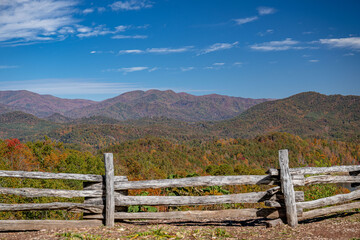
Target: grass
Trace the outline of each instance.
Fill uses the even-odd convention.
[[[62,237],[66,240],[106,240],[106,239],[99,235],[94,235],[86,233],[80,233],[64,232],[66,233],[57,234],[58,237]]]

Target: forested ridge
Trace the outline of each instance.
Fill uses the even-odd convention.
[[[278,167],[278,149],[289,149],[290,157],[290,167],[349,165],[360,164],[360,105],[358,96],[324,95],[312,92],[296,94],[289,98],[261,103],[247,110],[237,117],[229,120],[208,122],[192,122],[173,119],[163,116],[121,121],[104,116],[94,116],[78,119],[70,119],[58,114],[42,119],[30,114],[3,107],[4,112],[0,116],[0,170],[40,171],[51,172],[99,174],[104,174],[103,153],[108,152],[114,153],[115,175],[125,175],[131,180],[159,179],[209,175],[262,175],[269,168]],[[222,187],[217,186],[209,188],[172,188],[129,192],[133,195],[139,194],[170,195],[191,195],[224,194],[265,190],[264,186],[232,186]],[[58,180],[41,180],[6,178],[0,178],[0,187],[25,187],[71,189],[82,189],[82,181]],[[79,214],[56,211],[40,211],[34,212],[1,213],[1,218],[80,218]],[[349,190],[333,185],[305,187],[305,199],[311,199],[328,196]],[[29,198],[7,195],[0,195],[0,203],[22,203],[60,201],[80,201],[84,199]],[[128,211],[145,211],[172,210],[167,208],[150,208],[135,206]],[[215,208],[244,207],[244,205],[229,206],[222,205]]]
[[[5,170],[37,171],[97,174],[104,174],[103,157],[102,152],[114,152],[115,175],[126,175],[131,180],[174,178],[190,176],[215,175],[250,175],[264,174],[268,167],[278,167],[278,150],[286,148],[290,151],[290,167],[347,165],[360,163],[360,144],[311,138],[305,139],[286,133],[273,133],[250,139],[221,138],[207,141],[203,140],[177,141],[154,137],[143,138],[127,141],[98,150],[84,151],[75,150],[73,145],[69,145],[54,141],[46,137],[42,140],[30,142],[22,142],[17,139],[0,140],[0,169]],[[79,181],[61,180],[40,180],[9,178],[0,178],[0,186],[5,187],[25,187],[71,189],[81,189],[83,184]],[[227,194],[231,192],[239,192],[258,191],[264,188],[257,186],[237,186],[239,187],[207,188],[192,188],[143,191],[133,191],[129,194],[183,194],[187,195],[210,194]],[[57,211],[2,213],[2,218],[34,218],[38,217],[67,218],[78,218],[79,214]],[[0,202],[5,203],[44,202],[55,201],[83,201],[79,198],[75,199],[45,198],[28,198],[9,195],[0,195]],[[346,192],[346,189],[330,186],[323,188],[308,187],[313,192],[307,197],[330,195],[337,192]]]

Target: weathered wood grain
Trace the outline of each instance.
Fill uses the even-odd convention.
[[[71,228],[78,228],[93,227],[97,227],[102,225],[102,220],[0,220],[0,231],[30,231],[46,229],[50,229]]]
[[[350,165],[346,166],[342,166],[322,167],[313,167],[295,168],[291,168],[290,170],[290,174],[293,175],[305,175],[318,174],[322,174],[340,172],[345,172],[360,171],[360,165]],[[279,176],[279,170],[277,169],[272,168],[267,171],[268,175],[275,176]]]
[[[40,172],[36,172],[16,171],[12,171],[0,170],[0,177],[12,177],[23,178],[44,179],[57,179],[78,180],[85,181],[98,182],[102,182],[103,180],[103,176],[101,175],[84,174],[64,173],[60,173]],[[115,176],[114,180],[117,181],[127,181],[127,177],[125,176]]]
[[[279,151],[279,155],[280,175],[281,188],[283,195],[284,193],[284,199],[286,211],[286,216],[287,222],[291,227],[295,227],[298,225],[297,214],[295,198],[295,192],[293,186],[292,180],[290,175],[289,168],[288,150],[284,149]]]
[[[114,173],[113,158],[113,154],[111,153],[105,153],[104,155],[105,171],[105,188],[106,194],[105,199],[106,197],[105,204],[105,225],[108,227],[114,227],[114,219],[115,205],[114,184]]]
[[[311,209],[315,208],[322,207],[329,205],[340,204],[338,203],[343,203],[354,200],[360,198],[360,190],[356,190],[352,192],[347,194],[341,194],[329,197],[319,199],[311,201],[301,202],[297,203],[296,205],[301,208],[307,209]]]
[[[156,188],[179,187],[207,186],[211,186],[240,185],[251,185],[255,184],[270,185],[274,185],[278,184],[278,179],[267,175],[240,175],[238,176],[207,176],[195,177],[176,179],[171,179],[151,180],[141,181],[115,182],[115,190],[135,189]]]
[[[62,197],[66,198],[83,197],[99,197],[103,196],[103,191],[101,190],[72,190],[50,189],[28,188],[0,188],[0,194],[10,194],[27,197]]]
[[[318,176],[313,176],[305,178],[305,185],[319,184],[334,183],[355,183],[360,182],[360,176],[336,176],[324,175],[320,175]]]
[[[317,209],[305,212],[303,212],[303,214],[301,218],[299,219],[302,220],[317,217],[331,214],[343,211],[355,209],[359,209],[360,207],[360,202],[354,202],[352,203],[344,204],[325,208]]]
[[[97,213],[101,213],[103,210],[103,206],[101,205],[77,203],[57,202],[53,202],[53,203],[29,204],[0,204],[0,211],[22,211],[43,210],[65,210],[75,212]]]
[[[93,181],[98,182],[102,181],[102,176],[100,175],[81,174],[65,173],[59,173],[39,172],[35,172],[15,171],[7,171],[1,170],[0,173],[0,177],[15,177],[24,178],[45,179],[67,179],[74,180]]]
[[[171,206],[194,205],[207,205],[227,203],[253,203],[262,202],[270,199],[275,197],[274,195],[270,195],[265,192],[252,192],[248,193],[225,195],[220,195],[198,196],[130,196],[116,197],[115,200],[116,206],[144,205],[158,205],[156,206],[165,205]]]
[[[279,212],[277,209],[267,208],[258,209],[252,208],[247,209],[234,209],[211,211],[185,211],[163,212],[141,212],[137,213],[117,212],[115,214],[115,219],[121,220],[142,219],[154,220],[159,219],[176,219],[187,220],[210,219],[221,219],[225,218],[229,219],[250,218],[267,218],[272,219],[277,218],[280,216],[284,216],[284,213]],[[103,214],[98,214],[96,215],[86,216],[86,219],[103,219]]]

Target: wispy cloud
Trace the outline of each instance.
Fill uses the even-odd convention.
[[[93,13],[94,11],[94,9],[92,8],[87,8],[83,10],[82,13],[85,14]]]
[[[258,34],[259,36],[263,36],[271,34],[275,33],[274,32],[274,30],[272,29],[267,29],[267,30],[263,32],[259,32]]]
[[[7,46],[30,45],[30,44],[53,41],[61,41],[71,36],[76,36],[81,38],[108,35],[113,35],[131,28],[138,29],[145,27],[130,26],[120,25],[114,28],[109,28],[104,25],[83,26],[79,24],[81,20],[74,17],[77,13],[89,14],[95,11],[101,12],[105,10],[103,7],[87,8],[81,11],[77,7],[80,1],[76,0],[5,0],[0,2],[0,41],[2,45]],[[131,36],[125,35],[116,35],[114,39],[126,38],[139,39],[148,37],[141,35],[135,35]],[[145,1],[129,1],[122,4],[137,5],[134,3],[144,4]]]
[[[41,94],[62,95],[73,95],[77,98],[82,95],[89,95],[112,94],[118,94],[129,91],[143,89],[138,84],[134,83],[107,82],[102,79],[87,79],[67,78],[63,79],[56,78],[52,79],[42,79],[36,80],[16,81],[0,82],[0,89],[5,90],[26,90],[34,92]]]
[[[276,10],[275,8],[267,7],[258,7],[257,10],[258,10],[258,14],[261,15],[266,15],[273,14],[277,11]]]
[[[187,47],[175,48],[149,48],[145,50],[134,49],[126,50],[121,50],[120,49],[119,54],[136,54],[145,53],[164,54],[177,53],[181,53],[189,51],[194,47],[192,46],[185,46]]]
[[[107,72],[123,72],[125,74],[135,72],[147,70],[149,69],[149,67],[145,67],[139,66],[141,67],[130,67],[124,68],[108,69],[104,71]]]
[[[239,43],[237,41],[233,43],[216,43],[212,45],[207,48],[203,49],[198,55],[208,54],[209,53],[222,50],[230,49],[234,47]]]
[[[186,72],[186,71],[190,71],[195,69],[195,67],[181,67],[181,69],[180,67],[181,71]]]
[[[247,23],[255,21],[259,19],[258,16],[254,16],[252,17],[242,18],[238,19],[234,19],[234,20],[237,25],[241,25]]]
[[[95,36],[111,34],[116,34],[116,33],[125,31],[129,26],[120,25],[111,30],[104,25],[100,25],[93,27],[94,28],[78,25],[77,28],[77,32],[78,32],[77,36],[81,38],[87,37],[91,37]]]
[[[325,44],[331,47],[342,48],[348,48],[353,49],[360,50],[360,37],[349,37],[347,38],[339,38],[325,39],[321,39],[318,41],[322,44]]]
[[[316,63],[320,61],[317,59],[310,59],[312,60],[307,60],[312,63]]]
[[[149,1],[145,0],[132,0],[128,1],[119,1],[115,2],[109,6],[115,11],[122,10],[139,10],[145,8],[151,8],[153,5],[153,3]]]
[[[143,35],[116,35],[111,37],[113,39],[145,39],[149,36]]]
[[[77,1],[63,0],[56,1],[54,0],[39,0],[35,1],[23,0],[0,1],[0,41],[5,42],[9,44],[14,43],[18,44],[22,43],[40,41],[46,41],[53,40],[59,37],[56,33],[56,31],[63,27],[73,24],[78,21],[73,18],[74,8],[78,3]]]
[[[281,51],[293,49],[298,49],[296,50],[307,48],[309,47],[297,46],[300,42],[293,40],[290,38],[286,38],[285,40],[279,41],[274,41],[266,42],[259,44],[255,44],[250,46],[251,49],[261,51]]]
[[[137,54],[144,53],[144,52],[143,50],[135,49],[131,49],[129,50],[121,50],[120,49],[119,54]]]
[[[9,69],[18,68],[18,66],[10,65],[0,65],[0,69]]]
[[[162,54],[175,53],[179,53],[186,52],[192,49],[194,47],[190,46],[185,46],[187,47],[177,48],[149,48],[145,51],[148,53],[158,53]]]
[[[225,65],[225,63],[219,62],[215,63],[212,64],[215,66],[221,66]]]

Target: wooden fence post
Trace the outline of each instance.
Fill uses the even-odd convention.
[[[113,158],[113,154],[111,153],[104,153],[105,173],[105,189],[106,193],[105,206],[105,225],[108,227],[114,227],[114,220],[115,206],[114,185],[114,171]]]
[[[297,212],[296,207],[295,196],[295,192],[293,186],[292,180],[289,169],[289,164],[288,151],[289,150],[285,149],[279,151],[279,155],[280,175],[281,189],[284,195],[284,197],[286,212],[287,223],[292,227],[296,227],[298,224]]]

